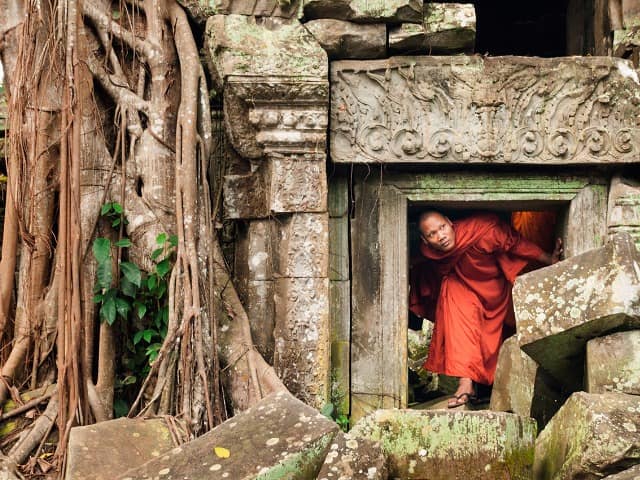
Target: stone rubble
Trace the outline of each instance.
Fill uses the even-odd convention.
[[[615,392],[640,395],[640,329],[635,331],[621,332],[590,340],[587,344],[586,359],[585,390],[590,393],[598,393]]]
[[[557,380],[571,390],[581,390],[583,385],[583,367],[586,342],[590,339],[618,330],[627,330],[640,327],[640,256],[630,235],[621,233],[616,235],[605,246],[570,258],[557,264],[522,275],[517,280],[513,289],[513,299],[517,325],[517,339],[522,349]]]
[[[537,438],[535,450],[534,478],[538,480],[568,480],[578,478],[601,478],[640,463],[640,396],[615,393],[599,394],[589,394],[582,391],[573,394],[557,413]]]
[[[306,480],[315,479],[321,467],[338,428],[336,424],[323,416],[316,410],[304,404],[288,393],[279,393],[270,395],[248,410],[233,417],[204,435],[120,476],[112,477],[121,480],[140,480],[154,478],[165,480],[198,480],[208,478],[216,478],[233,480],[270,479]]]
[[[536,430],[535,422],[531,419],[508,413],[484,411],[475,412],[446,410],[432,411],[402,410],[378,410],[359,421],[350,432],[351,436],[380,442],[384,452],[388,457],[388,464],[391,478],[413,479],[448,480],[455,478],[466,479],[486,479],[507,478],[523,480],[531,478]]]

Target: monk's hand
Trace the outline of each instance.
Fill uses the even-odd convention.
[[[551,255],[551,264],[555,264],[559,261],[562,254],[563,253],[562,240],[561,238],[557,238],[554,250]]]

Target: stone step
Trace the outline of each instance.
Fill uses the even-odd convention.
[[[72,428],[70,432],[65,475],[65,480],[112,480],[127,471],[160,456],[170,450],[175,446],[168,426],[163,419],[150,419],[148,420],[122,418],[91,425]]]
[[[537,480],[568,480],[578,478],[601,478],[618,472],[640,462],[640,396],[616,393],[596,394],[578,392],[573,394],[552,419],[541,433],[536,441],[534,475]]]
[[[309,480],[317,477],[330,445],[338,429],[337,425],[288,393],[281,392],[266,397],[255,406],[223,423],[204,435],[118,477],[112,477],[121,480],[140,480],[154,478],[165,480],[202,480],[208,478],[236,480],[265,479]]]
[[[445,397],[440,397],[411,406],[411,409],[420,410],[444,410],[467,411],[472,411],[485,410],[489,409],[489,403],[488,399],[483,399],[479,401],[469,402],[463,405],[450,409],[448,406],[448,402],[451,396],[443,396]]]
[[[356,439],[350,435],[339,432],[334,439],[330,447],[321,470],[318,476],[318,480],[388,480],[388,473],[386,462],[386,457],[379,443],[360,438]]]
[[[440,480],[463,479],[467,480],[509,478],[513,480],[532,480],[532,472],[536,427],[535,420],[504,412],[436,410],[378,410],[360,420],[350,432],[351,437],[379,441],[388,460],[390,478]]]

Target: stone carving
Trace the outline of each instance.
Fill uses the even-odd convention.
[[[216,15],[207,20],[207,61],[216,88],[224,90],[224,109],[225,129],[232,145],[240,155],[246,158],[259,159],[272,152],[282,153],[287,152],[295,153],[324,151],[328,121],[328,63],[326,53],[307,29],[295,20],[272,18],[257,19],[253,17],[237,15]]]
[[[408,163],[517,163],[540,164],[615,163],[636,162],[640,146],[640,131],[636,125],[640,110],[639,77],[628,61],[612,58],[587,58],[547,59],[523,57],[397,57],[386,60],[364,62],[338,61],[332,63],[331,156],[334,162],[375,163],[399,162]]]
[[[270,210],[275,213],[300,212],[322,212],[327,210],[327,188],[324,155],[319,155],[317,159],[309,160],[286,156],[271,159],[271,177],[270,193],[271,197]]]
[[[300,213],[280,217],[277,222],[278,230],[275,268],[277,276],[286,277],[328,277],[329,252],[328,231],[328,213]]]
[[[328,292],[329,282],[327,278],[284,278],[275,280],[275,306],[276,314],[274,368],[287,387],[296,397],[317,408],[321,408],[328,401],[329,381],[329,358],[330,348],[328,306]]]

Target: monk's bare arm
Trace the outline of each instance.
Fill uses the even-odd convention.
[[[556,241],[554,251],[550,254],[545,252],[537,259],[542,263],[546,265],[550,265],[558,262],[563,251],[562,245],[562,241],[559,237]]]

